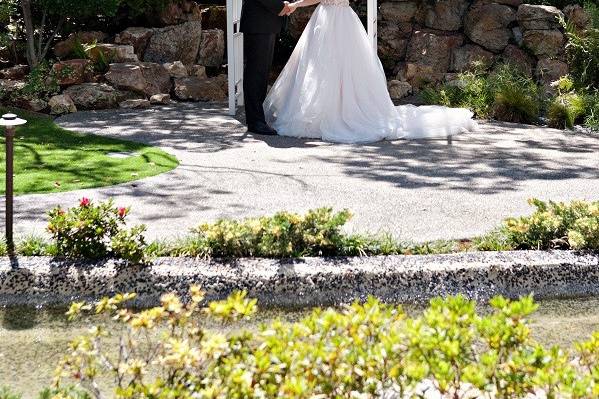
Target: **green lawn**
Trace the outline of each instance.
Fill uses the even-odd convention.
[[[15,140],[15,155],[14,159],[15,175],[14,184],[15,194],[59,192],[113,185],[163,173],[173,169],[179,165],[175,157],[155,147],[133,142],[91,135],[84,135],[60,128],[49,118],[18,111],[19,116],[26,118],[29,123],[17,129]],[[4,131],[0,127],[0,193],[5,194],[5,146]],[[124,158],[109,157],[108,153],[133,153],[137,155]],[[0,114],[15,111],[0,107]]]

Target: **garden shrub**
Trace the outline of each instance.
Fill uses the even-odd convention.
[[[143,235],[145,229],[143,225],[135,227],[130,230],[125,229],[127,215],[130,209],[121,207],[115,207],[111,199],[97,205],[87,198],[82,198],[79,205],[66,211],[58,207],[49,212],[50,221],[47,228],[55,242],[57,255],[75,258],[87,258],[94,259],[112,256],[135,263],[145,263],[147,259],[145,254],[146,244]]]
[[[474,112],[478,118],[493,118],[504,121],[532,123],[537,121],[542,100],[538,86],[531,78],[526,76],[517,68],[508,64],[500,64],[493,72],[488,72],[481,68],[476,68],[472,71],[460,73],[456,84],[446,84],[438,88],[428,88],[424,90],[421,96],[425,103],[467,108]]]
[[[195,256],[240,257],[248,256],[265,257],[293,257],[315,255],[333,255],[344,237],[339,229],[351,218],[350,212],[346,210],[334,214],[332,208],[322,208],[308,211],[305,216],[286,212],[280,212],[271,217],[251,218],[243,221],[225,220],[220,220],[212,224],[204,224],[193,230],[194,235],[193,239],[198,251]]]
[[[51,64],[47,61],[43,61],[32,68],[26,79],[25,86],[13,94],[14,99],[42,99],[47,100],[52,96],[56,94],[61,90],[56,79],[51,72]]]
[[[228,322],[250,318],[256,311],[256,302],[248,299],[244,293],[236,293],[226,300],[210,303],[206,309],[201,307],[204,297],[200,289],[191,287],[187,304],[171,293],[163,296],[160,307],[143,310],[129,310],[124,304],[135,295],[129,294],[103,299],[95,303],[73,303],[68,313],[71,319],[84,314],[103,314],[111,316],[123,325],[123,329],[98,326],[73,341],[58,367],[54,387],[59,393],[64,383],[74,383],[93,397],[140,398],[339,398],[412,397],[419,397],[416,386],[424,382],[445,398],[522,398],[531,395],[550,398],[592,398],[599,394],[599,332],[572,349],[546,348],[532,338],[527,318],[538,308],[530,296],[514,302],[497,296],[489,302],[490,310],[478,314],[476,303],[461,296],[433,300],[423,313],[414,317],[406,315],[400,306],[384,304],[373,298],[336,309],[318,309],[296,322],[274,321],[259,327],[257,331],[237,330],[227,333],[205,330],[200,314]],[[110,378],[117,386],[114,392],[102,392],[96,382],[101,378]],[[105,339],[113,341],[120,336],[120,347],[107,353]]]
[[[548,109],[547,115],[549,122],[549,126],[557,128],[573,128],[575,122],[579,121],[585,114],[587,107],[587,101],[585,96],[574,91],[574,82],[567,76],[561,78],[557,81],[551,84],[557,91],[557,95],[552,101]]]
[[[567,60],[570,72],[578,89],[593,90],[599,90],[599,6],[588,1],[584,7],[592,17],[593,22],[593,26],[581,32],[577,31],[572,24],[562,19],[561,23],[564,27],[567,38],[566,51]]]
[[[517,218],[510,218],[505,221],[502,232],[511,244],[514,249],[599,249],[599,202],[572,201],[571,203],[555,202],[544,202],[533,198],[529,203],[537,208],[533,215]]]

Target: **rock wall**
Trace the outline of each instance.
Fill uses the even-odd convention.
[[[415,91],[427,84],[455,79],[456,73],[472,68],[475,62],[479,62],[487,69],[500,62],[509,62],[546,84],[568,72],[564,51],[565,38],[559,22],[559,18],[569,18],[578,26],[588,25],[588,18],[580,6],[569,6],[562,10],[549,6],[523,4],[523,0],[392,0],[379,3],[379,55],[390,79],[409,83]],[[308,20],[313,9],[302,9],[291,17],[289,33],[297,40]],[[363,19],[366,15],[362,0],[351,4]],[[408,90],[393,90],[407,96]],[[395,81],[392,87],[399,87]]]

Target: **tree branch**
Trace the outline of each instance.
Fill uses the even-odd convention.
[[[45,8],[44,8],[42,16],[42,18],[39,30],[39,34],[37,50],[38,58],[42,59],[41,55],[43,43],[43,37],[45,29],[47,13],[47,9]]]
[[[40,59],[41,59],[45,58],[47,54],[52,43],[62,28],[62,27],[66,21],[66,17],[62,16],[61,16],[59,21],[57,25],[52,34],[46,43],[46,44],[43,50],[40,55]]]

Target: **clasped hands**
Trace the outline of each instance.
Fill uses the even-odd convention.
[[[283,10],[279,13],[279,16],[288,16],[292,14],[297,8],[295,4],[287,1],[285,1]]]

